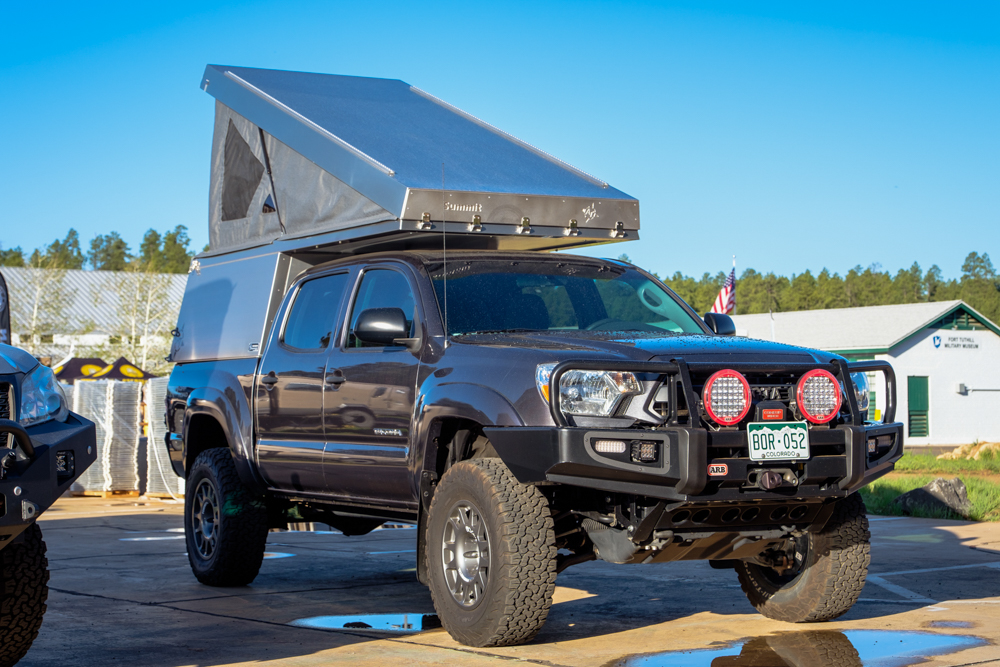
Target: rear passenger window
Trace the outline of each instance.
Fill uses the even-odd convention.
[[[303,350],[314,350],[327,348],[334,333],[335,321],[344,293],[348,287],[348,273],[341,273],[309,280],[301,285],[296,295],[289,314],[282,341],[288,347]]]

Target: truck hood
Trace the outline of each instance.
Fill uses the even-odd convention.
[[[18,373],[26,373],[38,365],[38,361],[28,353],[21,349],[7,344],[0,344],[0,375]]]
[[[795,363],[825,363],[839,357],[829,353],[778,343],[742,337],[719,336],[703,334],[667,334],[639,332],[589,331],[546,331],[540,332],[468,335],[452,338],[453,343],[481,346],[570,353],[558,356],[569,357],[611,356],[633,360],[667,360],[681,356],[688,361],[778,362]]]

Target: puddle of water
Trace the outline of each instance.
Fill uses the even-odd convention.
[[[277,559],[293,557],[297,554],[279,552],[265,552],[263,556],[264,559]]]
[[[928,624],[928,627],[941,628],[969,628],[973,627],[973,623],[966,621],[933,621]]]
[[[414,633],[442,627],[438,618],[435,614],[374,614],[370,615],[330,616],[309,617],[292,621],[290,625],[324,630],[359,629],[401,633]]]
[[[149,536],[141,537],[119,538],[119,541],[151,541],[174,540],[186,539],[184,535],[168,535],[166,536]]]
[[[634,656],[615,663],[617,667],[765,667],[905,667],[935,656],[943,655],[986,644],[984,640],[974,636],[950,635],[904,631],[852,630],[843,632],[831,631],[811,631],[779,634],[749,639],[724,648],[714,648]]]

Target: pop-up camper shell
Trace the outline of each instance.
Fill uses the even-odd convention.
[[[639,201],[599,180],[402,81],[209,65],[200,86],[216,99],[209,202],[210,248],[193,260],[170,358],[176,362],[257,356],[285,289],[303,269],[338,257],[372,251],[439,248],[470,249],[551,250],[638,239]]]

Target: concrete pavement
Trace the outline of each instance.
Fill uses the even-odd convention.
[[[182,531],[182,505],[163,502],[74,498],[60,500],[41,520],[52,572],[48,610],[38,641],[21,664],[29,667],[115,664],[160,667],[243,665],[438,665],[507,665],[521,663],[551,665],[856,665],[881,651],[932,656],[928,665],[1000,664],[1000,551],[1000,525],[872,516],[873,560],[863,598],[848,615],[833,622],[803,626],[771,621],[756,613],[745,598],[732,571],[714,570],[702,562],[616,567],[598,561],[572,567],[559,576],[555,603],[543,630],[531,646],[476,650],[456,644],[441,628],[406,634],[359,627],[343,630],[321,629],[327,616],[406,615],[387,622],[434,626],[430,594],[414,578],[415,529],[383,529],[362,537],[312,532],[274,532],[269,536],[269,556],[252,587],[216,590],[199,584],[189,570]],[[800,653],[831,641],[849,654],[849,658],[802,658]],[[376,629],[385,619],[359,618]]]

